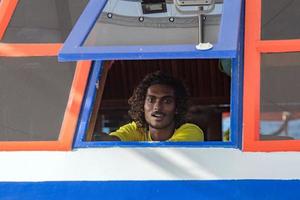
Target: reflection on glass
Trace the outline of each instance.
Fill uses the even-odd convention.
[[[266,140],[300,139],[300,81],[299,77],[300,71],[300,55],[299,51],[294,53],[276,53],[262,54],[261,61],[261,96],[260,94],[261,102],[261,120],[260,127],[261,139]]]
[[[228,112],[223,112],[222,115],[222,127],[223,141],[231,141],[230,128],[230,120],[231,122],[230,113]]]
[[[299,22],[300,14],[299,10],[300,6],[300,0],[262,0],[262,13],[261,22],[262,26],[261,31],[261,36],[262,40],[268,40],[291,39],[300,39],[300,29]]]
[[[88,36],[83,46],[98,46],[102,45],[106,46],[115,45],[153,45],[176,44],[198,44],[198,17],[194,9],[197,6],[193,6],[194,8],[190,8],[193,14],[182,14],[176,9],[172,1],[166,4],[166,8],[161,4],[161,9],[158,9],[157,5],[149,8],[156,8],[154,13],[148,10],[144,11],[141,1],[113,0],[108,0],[105,7]],[[222,4],[217,4],[214,10],[210,13],[203,16],[203,39],[205,42],[216,43],[218,39],[218,35],[221,16],[221,12]]]
[[[75,63],[58,63],[56,57],[34,57],[30,58],[0,58],[0,141],[50,141],[57,140],[59,135],[62,122],[68,99],[75,68]]]
[[[282,140],[287,139],[299,139],[300,137],[300,117],[299,113],[295,112],[289,112],[284,111],[284,112],[263,113],[263,117],[261,117],[261,139],[274,139],[274,140],[278,139]]]
[[[3,38],[0,42],[11,43],[60,43],[64,42],[70,31],[86,5],[89,0],[19,0],[18,4],[6,31]]]

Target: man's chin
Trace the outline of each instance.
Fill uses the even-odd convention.
[[[154,129],[165,129],[169,127],[171,125],[167,124],[156,123],[152,123],[148,125],[150,126],[150,127]]]
[[[153,129],[157,129],[157,130],[166,128],[162,126],[160,126],[151,125],[149,126]]]

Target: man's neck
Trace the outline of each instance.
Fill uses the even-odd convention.
[[[175,129],[175,125],[171,125],[173,126],[163,129],[157,129],[150,127],[149,128],[149,132],[152,140],[155,141],[165,141],[169,139],[173,136]]]

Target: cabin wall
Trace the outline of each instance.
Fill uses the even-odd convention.
[[[80,149],[69,152],[45,152],[41,151],[33,152],[0,152],[0,159],[1,160],[0,171],[6,173],[0,173],[0,181],[54,181],[111,180],[200,180],[257,179],[300,179],[300,158],[297,152],[246,153],[236,149],[218,148],[93,148],[91,149]]]
[[[300,185],[300,174],[299,170],[300,158],[297,152],[255,153],[246,153],[236,149],[212,148],[95,148],[93,149],[80,149],[69,152],[0,152],[1,163],[0,168],[0,197],[19,197],[13,192],[16,190],[27,195],[25,199],[35,196],[43,196],[48,199],[54,199],[67,194],[67,199],[77,199],[86,196],[90,198],[95,198],[99,195],[106,195],[104,199],[135,199],[141,195],[143,199],[150,199],[154,197],[161,199],[171,194],[173,199],[182,199],[186,197],[195,197],[199,195],[216,199],[227,196],[231,199],[240,199],[245,193],[250,200],[260,194],[265,199],[274,199],[284,196],[286,192],[279,193],[278,188],[292,189],[294,197],[300,196],[300,192],[294,189]]]

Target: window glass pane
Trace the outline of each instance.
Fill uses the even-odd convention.
[[[83,10],[88,1],[89,0],[19,0],[17,7],[1,42],[12,43],[60,43],[64,42],[70,31],[73,26]]]
[[[261,61],[261,131],[262,139],[300,139],[300,81],[299,77],[300,71],[300,52],[296,52],[294,53],[272,53],[262,54]]]
[[[0,141],[16,141],[57,140],[58,138],[68,99],[71,85],[75,69],[75,63],[58,63],[56,57],[34,57],[30,58],[0,58]]]
[[[296,0],[262,0],[262,9],[261,36],[262,40],[268,40],[291,39],[300,39],[300,29],[299,22],[300,14],[299,10],[300,6],[300,1]]]
[[[83,46],[118,45],[153,45],[176,44],[198,44],[198,17],[196,13],[188,14],[183,14],[176,9],[173,3],[166,3],[165,8],[166,10],[159,13],[144,13],[142,7],[141,1],[109,0],[108,1],[103,11],[97,20],[86,40]],[[217,43],[222,8],[222,4],[217,4],[212,12],[203,16],[203,40],[212,43]],[[197,6],[191,6],[190,10],[197,10]]]

